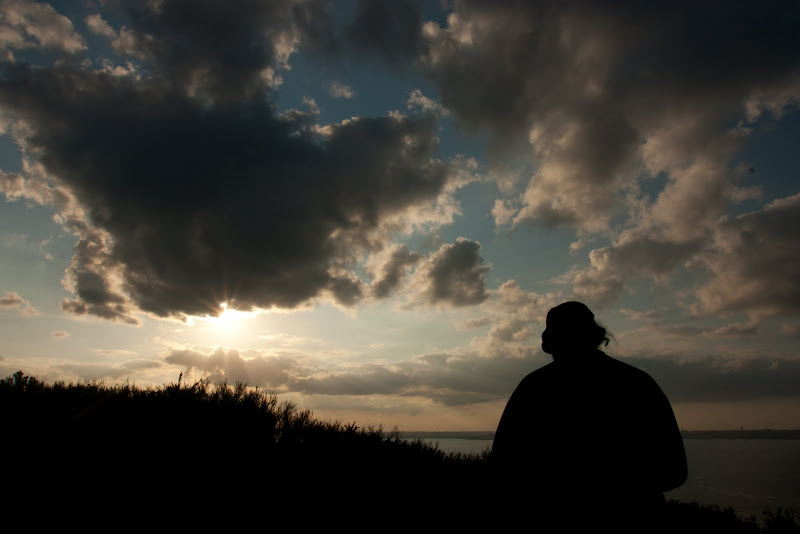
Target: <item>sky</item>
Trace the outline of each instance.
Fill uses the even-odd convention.
[[[0,0],[0,375],[21,371],[47,381],[129,383],[148,388],[178,381],[245,382],[311,411],[320,419],[407,430],[494,430],[510,394],[523,377],[551,360],[539,347],[548,309],[569,299],[585,302],[614,337],[605,352],[646,371],[663,387],[682,429],[800,428],[800,149],[800,5],[795,2],[627,2],[226,0],[100,0],[66,1]]]

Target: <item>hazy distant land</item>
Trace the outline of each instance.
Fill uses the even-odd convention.
[[[759,430],[723,430],[681,431],[682,436],[686,439],[786,439],[800,439],[800,429],[763,429]]]
[[[684,439],[800,439],[800,429],[763,429],[759,430],[696,430],[692,431],[682,430],[681,434]],[[402,437],[408,439],[457,439],[480,440],[493,440],[495,431],[414,431],[412,432],[401,432]]]

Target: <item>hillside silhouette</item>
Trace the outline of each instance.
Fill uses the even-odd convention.
[[[155,389],[124,385],[45,383],[19,372],[0,381],[0,411],[7,459],[2,476],[12,491],[7,510],[80,510],[94,517],[123,518],[156,516],[166,511],[200,517],[209,514],[241,518],[248,515],[272,522],[280,518],[292,525],[346,525],[347,530],[376,530],[384,521],[411,527],[423,525],[462,528],[498,525],[487,453],[477,455],[447,453],[420,440],[405,440],[397,430],[386,432],[381,428],[361,428],[352,423],[316,420],[311,412],[279,400],[275,395],[239,384],[171,383]],[[799,532],[797,512],[768,511],[761,522],[736,516],[733,510],[670,501],[656,528],[717,532]],[[561,526],[568,530],[573,518],[566,515]],[[589,503],[574,502],[576,515]],[[536,525],[535,503],[531,503],[531,522]]]

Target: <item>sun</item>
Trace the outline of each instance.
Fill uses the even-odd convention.
[[[216,317],[212,317],[208,318],[214,329],[224,331],[242,328],[246,324],[259,315],[259,310],[247,311],[243,311],[231,308],[227,302],[224,302],[220,305],[223,311]]]
[[[226,330],[234,329],[241,321],[243,319],[242,315],[247,315],[246,312],[240,312],[234,309],[228,308],[228,303],[222,303],[221,307],[224,309],[219,316],[210,319],[215,329]]]
[[[255,318],[260,315],[260,310],[242,311],[231,308],[227,302],[221,303],[222,312],[217,316],[203,316],[191,318],[194,334],[204,341],[215,344],[222,343],[237,343],[255,335]]]

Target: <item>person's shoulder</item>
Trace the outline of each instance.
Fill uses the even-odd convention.
[[[637,380],[643,383],[651,385],[657,385],[655,381],[649,373],[633,365],[607,355],[601,352],[607,365],[614,368],[617,373],[624,374],[632,380]]]
[[[547,364],[531,372],[522,379],[518,387],[528,387],[534,384],[541,383],[546,383],[554,373],[558,370],[553,361]]]
[[[552,361],[529,373],[523,380],[538,380],[544,377],[557,371],[557,366]]]

